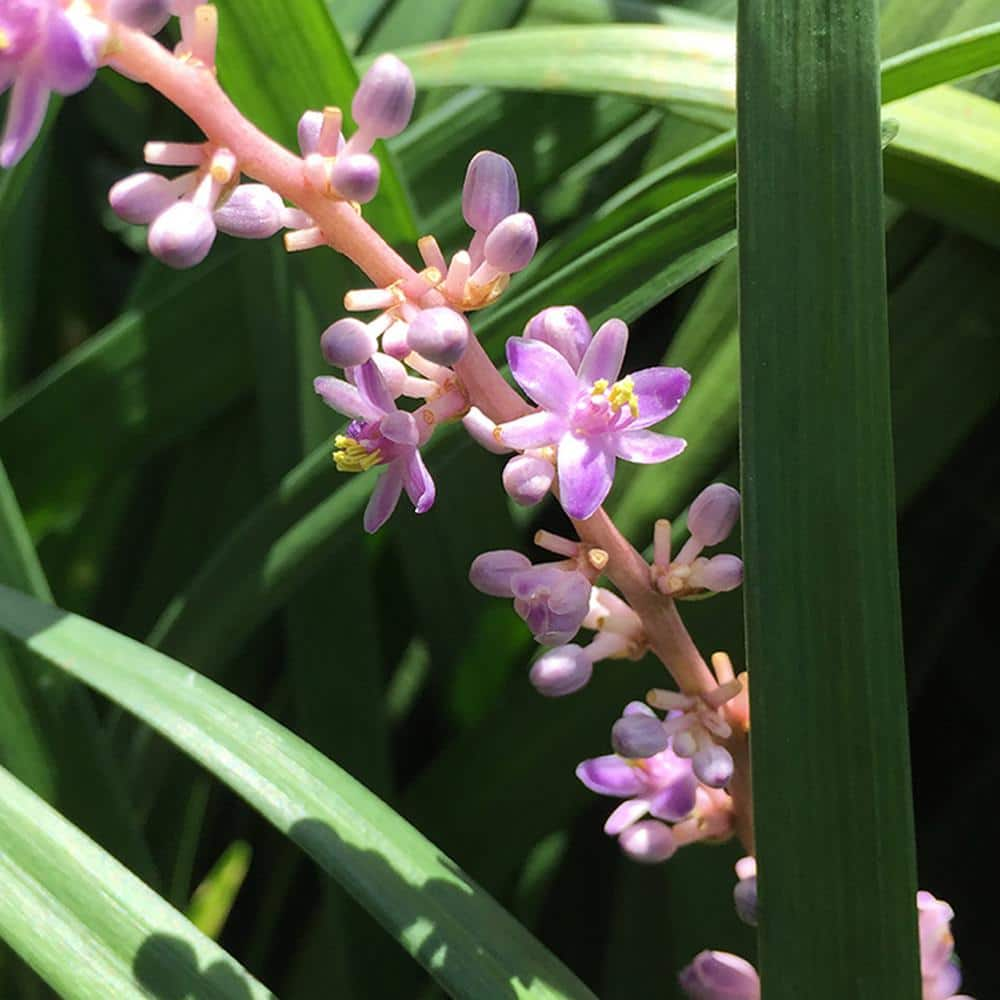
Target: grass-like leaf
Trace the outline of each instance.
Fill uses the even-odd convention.
[[[792,8],[775,0],[750,0],[741,7],[739,26],[739,182],[744,552],[750,584],[745,595],[753,725],[752,756],[761,913],[759,958],[765,996],[772,998],[912,1000],[920,996],[915,928],[915,869],[895,534],[880,143],[876,2],[803,0]]]
[[[133,874],[0,767],[0,934],[65,1000],[93,1000],[195,996],[209,1000],[263,1000],[274,996],[243,968]]]
[[[455,995],[481,1000],[516,997],[585,998],[592,994],[509,915],[401,817],[332,762],[276,722],[212,682],[158,652],[88,620],[58,610],[5,587],[0,589],[0,628],[22,639],[30,650],[98,690],[140,718],[219,777],[335,876],[443,986]]]

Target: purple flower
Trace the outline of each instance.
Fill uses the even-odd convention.
[[[761,993],[759,976],[753,966],[746,960],[726,952],[714,951],[703,951],[697,955],[691,963],[680,972],[678,979],[682,988],[692,1000],[759,1000]]]
[[[53,0],[1,0],[0,5],[0,94],[12,87],[0,149],[0,167],[9,168],[20,160],[37,136],[43,122],[50,93],[72,94],[86,87],[94,77],[106,30],[100,22],[84,14],[70,14]]]
[[[510,550],[499,550],[478,555],[470,568],[470,582],[482,592],[490,595],[513,598],[515,610],[530,628],[536,641],[543,645],[558,646],[572,639],[588,614],[592,586],[589,580],[569,562],[532,565],[527,557]],[[572,688],[557,693],[568,693]]]
[[[517,450],[555,446],[560,500],[568,515],[579,520],[589,518],[603,502],[611,488],[617,458],[647,464],[662,462],[682,452],[686,442],[647,429],[674,412],[690,386],[690,377],[684,369],[660,367],[645,369],[618,380],[627,342],[628,328],[619,320],[609,320],[597,331],[576,370],[564,354],[540,339],[521,337],[508,340],[507,357],[518,385],[541,407],[538,411],[500,426],[500,441]]]
[[[332,408],[352,419],[345,434],[336,436],[333,457],[339,472],[361,472],[378,465],[386,465],[387,469],[376,485],[365,511],[363,528],[371,534],[383,525],[392,514],[404,488],[418,514],[426,512],[434,504],[435,490],[433,481],[419,453],[420,429],[412,414],[399,410],[375,361],[371,360],[352,370],[356,385],[327,375],[314,380],[314,389]]]
[[[961,985],[961,975],[954,952],[954,940],[949,926],[955,912],[945,901],[936,899],[930,892],[920,890],[917,894],[918,926],[922,983],[922,1000],[969,1000],[956,994]]]
[[[623,833],[641,820],[648,825],[647,815],[665,824],[680,822],[688,818],[696,809],[698,784],[689,761],[683,760],[668,747],[645,758],[627,758],[613,754],[585,760],[576,769],[577,776],[585,786],[599,794],[625,799],[610,815],[604,826],[605,833],[617,837],[628,854],[638,860],[662,860],[672,854],[675,846],[671,838],[669,854],[663,834],[643,826],[643,836],[621,838]],[[626,708],[620,723],[655,717],[648,707],[639,702],[633,702]],[[641,851],[648,847],[653,854],[663,856],[642,856]]]

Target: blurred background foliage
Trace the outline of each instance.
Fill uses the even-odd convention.
[[[529,546],[534,529],[563,527],[558,509],[514,510],[499,487],[499,460],[446,433],[428,455],[440,499],[421,519],[402,509],[378,537],[364,537],[359,520],[370,482],[336,475],[327,453],[339,420],[313,396],[310,379],[324,369],[317,338],[363,277],[328,250],[287,257],[278,245],[220,243],[194,272],[171,273],[145,255],[143,235],[109,213],[106,189],[136,166],[147,138],[196,138],[190,124],[149,90],[103,71],[93,88],[52,110],[45,139],[0,185],[0,492],[8,530],[23,517],[39,562],[4,538],[0,580],[162,650],[279,720],[386,800],[505,905],[602,997],[672,995],[675,971],[704,946],[753,955],[752,935],[738,924],[729,901],[736,847],[694,848],[651,870],[625,862],[600,830],[607,808],[572,777],[576,761],[603,752],[619,706],[661,678],[654,663],[605,665],[588,689],[562,702],[543,702],[524,680],[533,647],[508,603],[485,599],[465,584],[468,564],[483,549]],[[666,359],[691,369],[695,388],[671,425],[690,448],[667,468],[622,470],[609,506],[636,545],[648,545],[654,517],[677,517],[710,477],[737,482],[738,353],[735,288],[731,41],[736,0],[696,0],[670,5],[624,0],[327,0],[221,0],[220,79],[249,118],[287,145],[304,108],[349,103],[357,59],[403,49],[423,84],[413,125],[385,149],[386,179],[367,216],[413,262],[415,236],[433,231],[447,250],[465,241],[459,198],[466,161],[480,147],[504,152],[518,168],[524,206],[538,218],[544,249],[493,310],[475,315],[473,325],[495,357],[538,307],[574,302],[596,322],[614,313],[632,322],[635,367]],[[885,151],[895,447],[921,886],[952,902],[969,994],[999,994],[984,876],[999,828],[987,804],[999,769],[981,673],[994,655],[990,582],[998,542],[1000,301],[1000,115],[997,78],[989,74],[887,106],[900,131]],[[283,998],[433,996],[437,988],[353,901],[265,819],[135,718],[0,636],[0,763],[123,862]],[[1000,19],[997,0],[883,0],[883,57]],[[703,649],[743,650],[739,596],[691,605],[686,617]],[[0,997],[41,998],[48,990],[9,950],[0,954]],[[662,25],[687,30],[664,81],[658,35],[602,33],[612,20],[644,33]],[[480,48],[415,49],[446,38],[502,29]],[[539,44],[517,32],[563,27]]]

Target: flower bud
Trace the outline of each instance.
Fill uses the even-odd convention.
[[[522,554],[512,550],[496,550],[479,555],[472,563],[469,574],[469,580],[476,589],[485,594],[498,597],[513,597],[510,581],[512,574],[532,568],[530,560]]]
[[[411,116],[415,95],[415,84],[409,68],[394,55],[385,54],[378,57],[362,78],[352,103],[352,115],[357,124],[369,134],[382,138],[394,137],[405,128]]]
[[[709,998],[716,1000],[760,1000],[760,981],[757,972],[750,963],[739,957],[725,952],[703,951],[696,956],[692,963],[682,970],[678,978],[681,987],[694,1000]]]
[[[462,315],[447,307],[442,306],[422,310],[409,324],[407,339],[410,348],[428,360],[446,366],[452,365],[462,357],[468,343],[469,335],[469,325]]]
[[[244,184],[236,187],[229,198],[214,212],[214,220],[219,231],[235,237],[251,239],[264,239],[275,235],[282,227],[285,206],[280,196],[264,184]]]
[[[122,23],[151,35],[158,33],[166,24],[170,16],[168,0],[109,0],[108,13],[111,20]]]
[[[462,192],[462,210],[465,221],[473,230],[487,234],[502,220],[518,211],[519,195],[516,172],[507,158],[495,152],[485,150],[475,154],[468,166]]]
[[[529,673],[530,683],[545,697],[559,697],[575,692],[583,687],[589,682],[593,669],[592,662],[583,649],[574,643],[551,649],[536,660]]]
[[[632,759],[642,759],[650,757],[666,749],[669,740],[661,722],[657,717],[636,713],[618,719],[614,724],[611,731],[611,744],[615,752],[624,757]]]
[[[751,926],[757,926],[758,921],[757,910],[758,905],[757,888],[757,876],[740,880],[735,886],[733,892],[734,903],[737,914],[742,921]]]
[[[524,454],[512,457],[505,466],[502,476],[504,489],[517,504],[527,507],[539,503],[548,493],[555,475],[555,469],[552,463],[540,458]]]
[[[530,320],[524,330],[524,338],[543,341],[563,355],[574,370],[578,369],[584,354],[592,338],[592,333],[585,317],[579,309],[573,306],[557,306],[544,309]]]
[[[304,157],[318,152],[319,140],[323,124],[323,112],[308,109],[300,118],[297,125],[297,135],[300,151]]]
[[[676,851],[676,844],[670,827],[655,820],[643,820],[627,827],[619,836],[619,844],[626,855],[636,861],[643,863],[658,863],[669,859]]]
[[[729,554],[719,554],[709,559],[697,562],[689,579],[691,585],[704,588],[717,593],[728,592],[740,586],[743,579],[743,562],[739,557]]]
[[[683,730],[674,734],[672,741],[672,748],[675,754],[682,758],[692,758],[698,749],[697,741],[693,734],[690,730]]]
[[[151,225],[147,237],[148,248],[152,254],[169,267],[180,269],[192,267],[203,261],[212,247],[217,230],[210,211],[186,201],[179,201],[162,212]]]
[[[692,503],[688,513],[688,530],[697,541],[706,546],[717,544],[729,535],[738,517],[740,508],[740,495],[738,491],[724,483],[715,483],[702,490]]]
[[[395,399],[402,395],[408,375],[404,366],[399,360],[379,351],[371,357],[382,376],[383,380],[391,395]]]
[[[369,202],[377,193],[380,177],[380,166],[375,157],[368,153],[342,153],[335,159],[330,176],[331,184],[342,198],[362,204]]]
[[[176,201],[180,193],[172,182],[161,175],[150,172],[140,172],[125,178],[113,185],[109,192],[108,199],[113,211],[126,222],[139,225],[149,224],[172,203]]]
[[[734,763],[730,753],[723,747],[712,744],[697,751],[691,759],[692,768],[696,777],[704,784],[713,788],[724,788],[732,778]]]
[[[589,600],[592,584],[580,571],[555,564],[542,564],[513,575],[510,581],[515,610],[528,626],[537,643],[555,647],[571,641],[580,628],[589,608]]]
[[[530,214],[521,212],[508,216],[495,226],[485,241],[484,250],[485,261],[501,272],[510,274],[521,270],[529,264],[537,248],[538,234],[534,219]]]
[[[377,341],[366,324],[353,317],[347,317],[336,321],[325,330],[320,339],[320,347],[326,361],[331,365],[344,368],[353,367],[363,364],[371,358],[377,349]]]

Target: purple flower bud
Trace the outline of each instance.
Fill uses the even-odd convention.
[[[554,564],[542,564],[512,575],[510,583],[515,600],[515,610],[528,626],[537,642],[543,645],[557,646],[568,642],[575,636],[588,612],[592,586],[589,580],[577,570],[563,568]]]
[[[690,579],[693,584],[717,593],[728,592],[740,586],[743,580],[743,562],[739,557],[729,554],[719,554],[699,564]]]
[[[375,157],[368,153],[342,153],[335,159],[331,172],[331,182],[336,191],[345,199],[363,204],[369,202],[377,193],[380,176],[380,166]]]
[[[528,507],[539,503],[548,493],[555,475],[555,468],[552,463],[540,458],[524,454],[515,456],[509,460],[503,471],[502,478],[504,489],[515,502],[522,506]]]
[[[366,324],[353,317],[347,317],[336,321],[325,330],[321,337],[320,346],[325,359],[331,365],[346,368],[363,364],[371,358],[377,349],[377,341]]]
[[[237,186],[223,205],[214,212],[214,220],[218,229],[231,236],[250,239],[264,239],[275,235],[283,226],[284,204],[280,196],[266,185],[254,183]]]
[[[634,860],[643,863],[658,863],[669,859],[676,851],[676,844],[670,827],[655,820],[643,820],[630,825],[619,834],[619,843],[625,854]]]
[[[742,921],[751,926],[757,926],[758,920],[757,909],[758,905],[757,890],[757,876],[741,879],[735,886],[733,892],[734,902],[737,914]]]
[[[469,573],[469,580],[476,589],[487,595],[499,597],[513,597],[511,586],[511,576],[515,573],[530,569],[532,564],[526,556],[513,550],[496,550],[479,555],[472,563]]]
[[[469,326],[464,316],[447,307],[436,307],[422,310],[410,323],[407,334],[407,340],[410,347],[425,358],[439,364],[449,366],[458,361],[464,353],[469,340]]]
[[[319,140],[323,124],[323,112],[312,110],[306,110],[299,119],[297,127],[297,136],[301,154],[305,156],[318,152]]]
[[[508,216],[495,226],[485,241],[484,256],[487,262],[501,272],[510,274],[521,270],[528,265],[533,257],[538,245],[538,232],[533,217],[527,213],[518,213]]]
[[[526,326],[523,334],[525,338],[543,341],[551,346],[564,356],[574,370],[577,370],[593,335],[585,317],[579,309],[573,306],[557,306],[544,309],[530,320]]]
[[[180,192],[170,180],[158,174],[150,172],[141,172],[125,178],[113,185],[109,192],[108,198],[113,211],[126,222],[134,224],[149,224],[173,202],[177,200]]]
[[[503,219],[517,212],[519,205],[519,193],[516,173],[508,158],[494,152],[485,150],[475,154],[468,166],[462,192],[462,210],[465,221],[473,230],[487,234]]]
[[[352,115],[360,127],[369,134],[382,138],[394,137],[405,128],[411,116],[415,95],[415,85],[410,69],[400,60],[389,53],[378,57],[362,78],[352,103]]]
[[[740,508],[740,495],[738,491],[724,483],[715,483],[702,490],[692,503],[688,513],[688,528],[692,536],[704,546],[717,544],[729,535],[738,517]]]
[[[657,717],[643,714],[632,714],[618,719],[614,724],[611,731],[611,744],[616,753],[627,758],[647,758],[662,751],[667,747],[669,740],[661,722]]]
[[[157,33],[165,26],[170,16],[168,0],[109,0],[108,11],[110,19],[127,25],[152,35]]]
[[[179,201],[168,208],[155,219],[148,232],[147,243],[151,253],[169,267],[180,269],[192,267],[203,261],[212,247],[217,230],[210,211],[186,201]]]
[[[678,977],[680,985],[692,1000],[760,1000],[760,983],[758,974],[750,963],[739,957],[725,952],[703,951],[696,956],[692,963],[683,969]]]
[[[571,644],[551,649],[536,660],[529,673],[530,683],[543,695],[549,697],[559,697],[575,692],[583,687],[589,682],[593,669],[592,662],[583,649],[577,645]]]
[[[654,712],[646,703],[638,701],[632,701],[627,704],[622,713],[624,717],[639,715],[649,717],[656,717]]]
[[[694,773],[703,784],[713,788],[724,788],[732,778],[734,763],[730,753],[723,747],[713,744],[696,752],[691,760]]]

